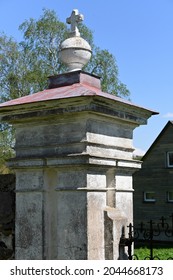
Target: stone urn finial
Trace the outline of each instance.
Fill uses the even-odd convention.
[[[78,10],[74,9],[71,14],[71,16],[67,18],[66,22],[71,25],[71,29],[69,33],[69,38],[62,42],[60,46],[59,57],[62,62],[66,65],[67,65],[69,71],[73,71],[80,70],[87,64],[90,59],[91,55],[91,48],[87,41],[80,37],[80,33],[78,29],[77,24],[82,21],[83,21],[84,17],[82,14],[79,14]]]

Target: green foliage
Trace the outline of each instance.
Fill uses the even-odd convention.
[[[167,260],[169,258],[173,258],[173,247],[168,247],[164,246],[166,247],[159,247],[161,248],[155,247],[153,250],[153,255],[157,258],[155,259],[159,258],[161,260]],[[137,255],[139,260],[145,260],[148,255],[149,258],[150,254],[150,250],[146,247],[139,247],[141,248],[136,248],[135,251],[135,255]]]
[[[98,47],[94,47],[93,51],[93,55],[91,60],[89,64],[88,64],[86,68],[88,71],[101,77],[102,89],[103,91],[111,93],[116,95],[125,97],[129,96],[129,92],[125,84],[121,83],[117,76],[119,75],[118,68],[116,62],[115,57],[106,50],[102,50]]]
[[[2,102],[24,96],[39,91],[44,90],[47,86],[47,77],[56,74],[61,73],[67,70],[65,66],[59,61],[58,50],[60,44],[68,35],[68,29],[66,25],[59,20],[55,12],[51,10],[44,9],[42,14],[38,20],[32,18],[23,22],[19,27],[19,29],[23,34],[23,40],[20,42],[16,42],[13,38],[9,38],[4,34],[0,34],[0,90],[1,94],[0,98],[0,102]],[[125,85],[119,81],[118,74],[118,69],[115,58],[106,50],[102,50],[98,47],[94,45],[92,31],[83,24],[79,24],[79,29],[82,37],[88,41],[92,48],[93,52],[92,58],[84,70],[100,76],[102,84],[102,90],[119,96],[125,97],[129,97],[129,92]],[[8,129],[0,131],[0,156],[3,163],[9,155],[10,157],[12,152],[11,147],[12,145],[13,137],[7,134],[12,131]]]
[[[44,10],[43,14],[38,21],[31,19],[21,24],[19,28],[23,33],[24,40],[20,44],[23,52],[27,58],[28,64],[28,72],[24,79],[29,81],[32,87],[32,91],[37,92],[35,91],[43,90],[47,85],[47,76],[52,75],[59,73],[64,70],[64,66],[60,63],[58,55],[58,48],[61,42],[65,37],[67,33],[67,29],[65,24],[59,21],[54,11]]]
[[[0,126],[0,172],[1,174],[5,174],[10,172],[6,165],[6,161],[14,155],[14,151],[12,147],[13,145],[14,147],[14,131],[11,126],[10,126],[3,124],[1,125]]]
[[[37,20],[32,18],[23,22],[19,27],[19,29],[23,34],[23,40],[18,43],[13,38],[8,38],[3,33],[0,37],[0,57],[1,61],[0,70],[1,75],[0,78],[1,102],[30,94],[37,91],[44,90],[47,86],[47,77],[56,74],[61,73],[67,70],[65,66],[59,61],[58,51],[60,43],[68,36],[68,30],[66,25],[59,20],[55,12],[51,10],[44,9],[41,17]],[[101,77],[102,86],[102,90],[119,96],[125,97],[129,97],[129,92],[126,86],[118,79],[118,67],[114,56],[106,50],[102,50],[93,44],[93,35],[91,30],[87,28],[84,24],[80,24],[79,29],[82,37],[88,41],[92,47],[92,58],[84,70],[97,75]]]
[[[20,73],[19,75],[20,70],[19,57],[20,56],[17,43],[12,40],[12,38],[7,38],[6,35],[2,34],[0,38],[0,62],[1,60],[0,67],[0,74],[1,72],[0,78],[0,82],[1,100],[5,100],[11,98],[16,97],[20,95]]]

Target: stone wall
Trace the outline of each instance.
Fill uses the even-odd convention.
[[[0,175],[0,260],[11,259],[15,258],[14,257],[14,238],[15,216],[15,175],[11,174],[7,174],[5,175]]]

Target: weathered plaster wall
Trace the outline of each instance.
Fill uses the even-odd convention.
[[[16,142],[17,160],[15,164],[17,178],[16,183],[17,206],[16,221],[16,259],[92,259],[121,258],[118,246],[122,231],[122,227],[126,226],[128,222],[132,222],[132,185],[131,174],[138,164],[132,161],[132,130],[134,125],[119,122],[115,120],[87,113],[77,114],[72,116],[54,117],[51,121],[43,120],[39,122],[34,120],[29,124],[16,125]],[[107,224],[112,226],[112,233],[108,235]],[[108,243],[113,244],[108,252]],[[115,207],[114,215],[109,215]]]

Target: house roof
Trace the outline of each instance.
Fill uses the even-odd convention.
[[[142,158],[142,161],[145,160],[145,159],[149,154],[155,145],[157,145],[157,144],[162,136],[164,135],[167,129],[171,127],[173,128],[173,121],[169,120],[165,126],[159,134],[155,140],[149,148],[145,154]]]

